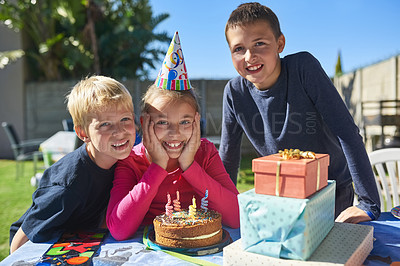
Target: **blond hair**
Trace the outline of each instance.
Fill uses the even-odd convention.
[[[149,108],[153,105],[158,101],[167,102],[172,105],[179,101],[185,102],[194,108],[196,112],[200,112],[200,108],[198,102],[196,93],[194,89],[186,90],[168,90],[159,88],[153,83],[148,89],[142,99],[142,113],[148,112]]]
[[[86,130],[89,124],[89,119],[90,115],[100,112],[105,108],[114,105],[134,112],[132,98],[129,92],[124,85],[112,78],[103,76],[90,76],[92,77],[87,77],[76,84],[66,98],[67,100],[67,108],[71,115],[75,126],[79,126]]]

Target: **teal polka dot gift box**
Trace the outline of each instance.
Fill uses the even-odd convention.
[[[327,235],[334,225],[334,211],[335,193],[336,181],[328,181],[328,185],[311,196],[304,199],[274,196],[270,195],[256,194],[254,189],[245,192],[238,195],[240,214],[240,226],[242,247],[246,251],[278,258],[282,258],[304,260],[308,259]]]

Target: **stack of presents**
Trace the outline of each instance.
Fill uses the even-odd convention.
[[[334,223],[335,197],[335,181],[328,181],[329,154],[317,154],[290,149],[279,152],[281,153],[254,159],[252,165],[255,181],[255,188],[238,195],[240,214],[240,226],[241,238],[224,248],[224,254],[223,259],[224,265],[361,265],[373,248],[373,227],[364,225],[341,223]]]

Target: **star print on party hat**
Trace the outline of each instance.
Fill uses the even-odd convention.
[[[155,85],[160,88],[170,90],[190,90],[191,88],[190,82],[187,75],[187,71],[183,54],[179,37],[178,32],[176,32],[172,40],[168,50],[157,78],[155,82]]]

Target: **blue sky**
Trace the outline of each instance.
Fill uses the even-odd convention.
[[[277,15],[281,23],[281,27],[286,39],[286,45],[281,57],[300,51],[309,51],[317,58],[329,76],[334,75],[337,58],[340,49],[343,72],[348,72],[400,54],[400,1],[396,0],[272,0],[259,2],[271,8]],[[168,32],[172,38],[175,31],[179,32],[183,52],[190,79],[228,79],[238,75],[232,65],[230,55],[224,34],[225,24],[231,12],[240,4],[247,1],[229,0],[150,0],[154,15],[162,13],[169,13],[170,17],[160,24],[155,30]],[[156,78],[158,68],[149,76]]]

